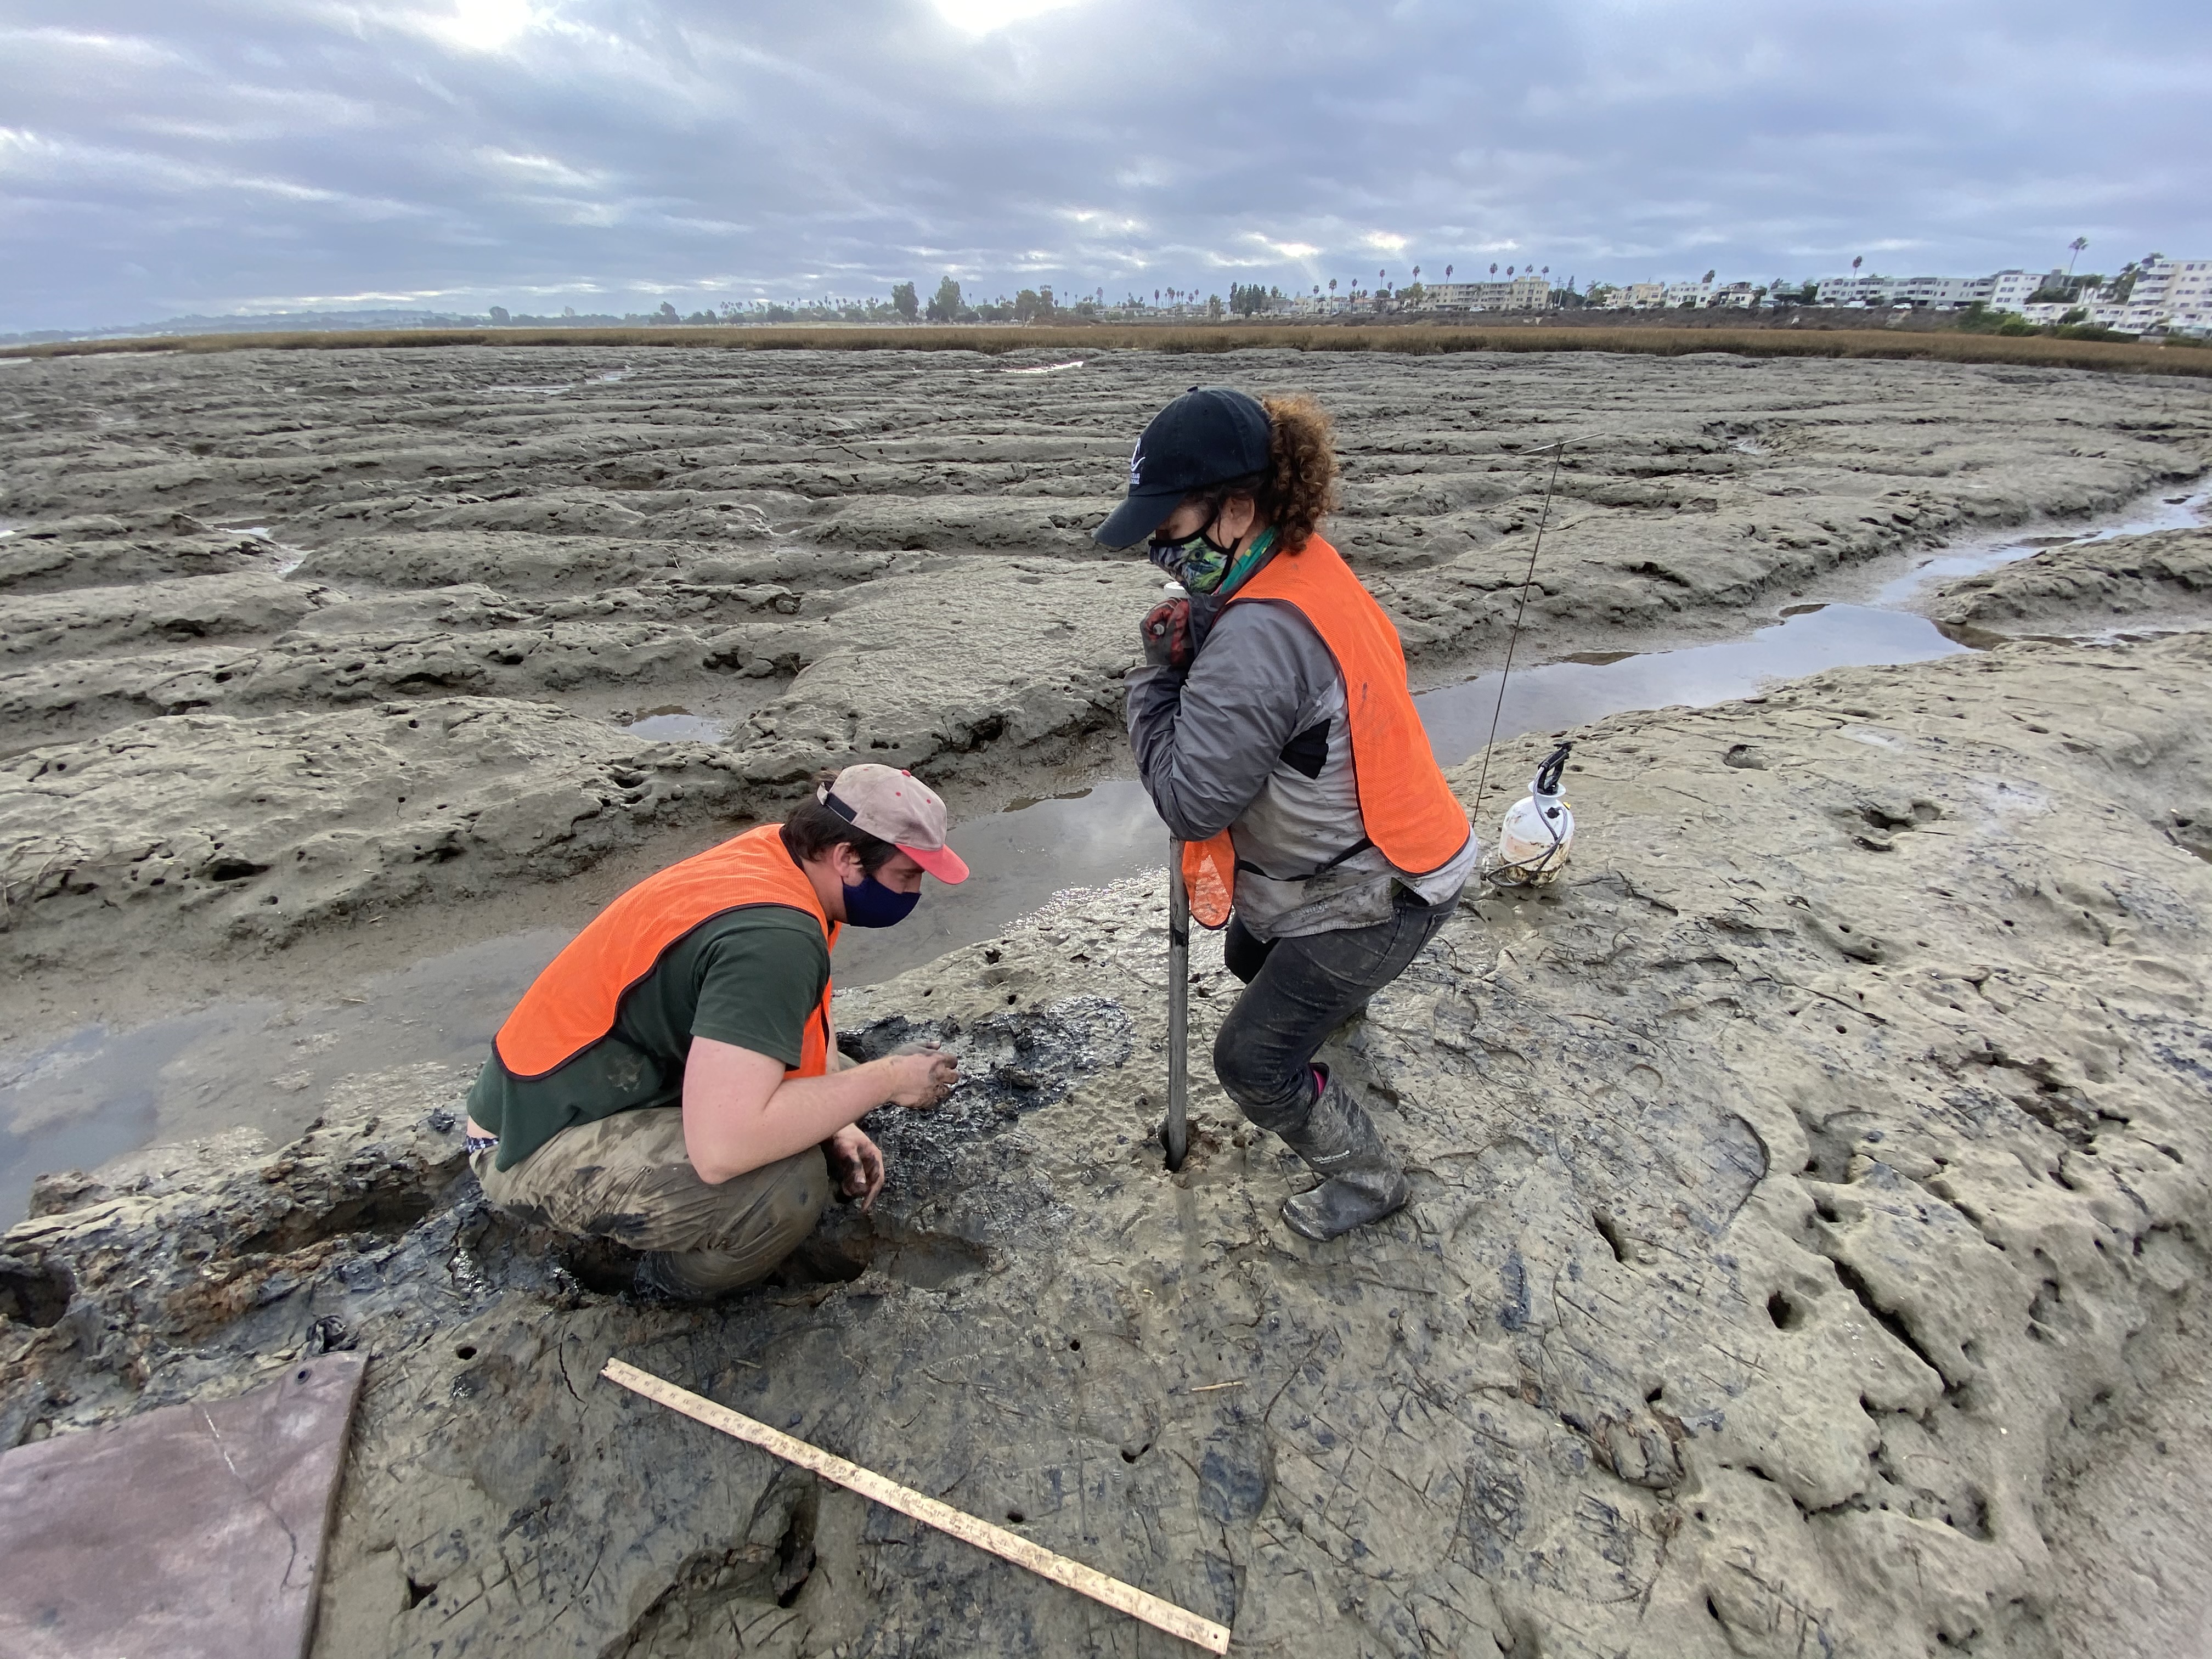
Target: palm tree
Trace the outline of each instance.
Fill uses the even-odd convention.
[[[1338,287],[1338,279],[1332,277],[1328,281],[1328,289],[1333,296]]]
[[[1498,274],[1498,267],[1497,262],[1492,262],[1489,267],[1489,274],[1493,277]]]
[[[2077,235],[2069,245],[2070,256],[2068,269],[2068,275],[2069,278],[2080,252],[2085,250],[2088,245],[2087,238]]]
[[[1851,263],[1851,268],[1855,276],[1860,270],[1863,263],[1863,256],[1856,256]]]
[[[1709,285],[1712,283],[1717,274],[1717,269],[1709,269],[1702,280],[1703,285]]]

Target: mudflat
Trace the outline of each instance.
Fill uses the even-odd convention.
[[[771,1284],[704,1311],[635,1297],[618,1252],[579,1252],[489,1212],[460,1158],[459,1066],[359,1073],[286,1145],[243,1131],[46,1177],[0,1248],[0,1446],[251,1386],[315,1352],[372,1354],[331,1551],[318,1654],[1147,1653],[1165,1640],[593,1381],[617,1355],[1229,1625],[1255,1654],[2187,1654],[2212,1615],[2212,1574],[2193,1538],[2212,1462],[2200,1409],[2212,1205],[2212,636],[2197,627],[2200,532],[2063,544],[1925,596],[1923,608],[1987,647],[1906,667],[1837,669],[1713,707],[1624,714],[1579,728],[1570,793],[1583,825],[1567,879],[1541,891],[1472,892],[1432,947],[1327,1050],[1412,1165],[1413,1202],[1380,1226],[1315,1248],[1279,1223],[1297,1164],[1201,1085],[1190,1163],[1169,1176],[1155,1145],[1164,1035],[1159,879],[1069,893],[999,937],[839,998],[838,1028],[859,1055],[935,1036],[968,1079],[938,1113],[876,1115],[891,1180],[872,1216],[841,1212]],[[338,960],[319,949],[567,900],[780,807],[813,765],[874,755],[944,775],[969,811],[1106,763],[1150,568],[1085,544],[1148,410],[1196,379],[1316,392],[1340,417],[1349,477],[1335,537],[1399,618],[1419,677],[1496,663],[1559,438],[1566,438],[1523,651],[1600,653],[1735,633],[1808,588],[1982,528],[2103,511],[2207,469],[2212,401],[2189,386],[2014,368],[1708,359],[983,359],[488,350],[66,361],[4,368],[8,696],[64,684],[0,778],[0,827],[34,875],[9,890],[16,994]],[[1203,940],[1193,960],[1194,1072],[1237,987]],[[1495,758],[1486,820],[1543,749],[1531,736]],[[133,702],[172,684],[204,702]]]
[[[0,1242],[0,1440],[248,1386],[309,1352],[350,1345],[374,1354],[332,1543],[319,1654],[574,1654],[1124,1652],[1145,1640],[1086,1602],[803,1479],[592,1379],[616,1354],[1229,1624],[1251,1652],[2068,1654],[2185,1653],[2209,1606],[2202,1554],[2157,1518],[2199,1515],[2208,1447],[2183,1404],[2200,1393],[2212,1133],[2205,1112],[2212,869],[2170,831],[2206,809],[2212,662],[2204,635],[2111,647],[2013,646],[1904,669],[1839,671],[1718,708],[1621,716],[1582,731],[1571,795],[1586,823],[1569,881],[1534,895],[1479,897],[1330,1049],[1413,1166],[1411,1207],[1354,1238],[1310,1247],[1279,1223],[1296,1161],[1201,1088],[1191,1161],[1170,1178],[1153,1145],[1163,1033],[1157,881],[1072,896],[1003,938],[842,1000],[839,1026],[863,1055],[923,1034],[946,1041],[970,1080],[935,1115],[878,1115],[892,1180],[872,1217],[836,1217],[776,1283],[707,1311],[637,1301],[589,1262],[487,1212],[460,1160],[457,1074],[428,1067],[356,1078],[306,1137],[281,1150],[246,1133],[41,1184],[36,1215]],[[1206,948],[1193,965],[1200,1052],[1235,988]]]
[[[1397,621],[1419,673],[1449,674],[1501,654],[1547,487],[1553,526],[1525,619],[1536,654],[1740,629],[1746,609],[1846,566],[1987,526],[2102,510],[2202,469],[2212,416],[2194,384],[2007,367],[1693,358],[1115,355],[1078,363],[945,354],[483,349],[56,359],[0,370],[0,841],[8,959],[97,1007],[105,976],[155,955],[249,955],[417,906],[463,907],[779,810],[815,768],[864,757],[924,769],[973,809],[1118,753],[1119,684],[1155,574],[1088,538],[1123,486],[1133,435],[1160,402],[1197,379],[1314,392],[1339,420],[1346,481],[1335,535]]]

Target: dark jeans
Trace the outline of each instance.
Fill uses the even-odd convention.
[[[1391,920],[1368,927],[1270,941],[1259,940],[1233,915],[1224,941],[1225,965],[1248,986],[1220,1029],[1213,1049],[1216,1073],[1224,1089],[1252,1122],[1277,1133],[1302,1122],[1315,1102],[1311,1061],[1330,1033],[1400,975],[1449,916],[1458,899],[1430,907],[1401,890]]]

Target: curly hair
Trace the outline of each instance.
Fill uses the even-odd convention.
[[[1269,422],[1268,469],[1194,492],[1185,500],[1205,501],[1214,507],[1236,495],[1250,495],[1262,521],[1276,528],[1285,552],[1299,552],[1335,504],[1336,467],[1330,418],[1310,395],[1297,394],[1261,399]]]
[[[1261,399],[1269,419],[1269,467],[1253,493],[1263,517],[1276,527],[1287,552],[1299,551],[1334,506],[1338,471],[1330,419],[1313,397],[1299,394]]]

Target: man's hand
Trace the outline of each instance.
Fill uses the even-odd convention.
[[[845,1196],[859,1199],[860,1211],[868,1212],[884,1182],[884,1168],[879,1148],[854,1124],[838,1130],[824,1146],[834,1177]]]
[[[1139,627],[1146,663],[1154,668],[1188,670],[1193,659],[1189,628],[1189,602],[1187,598],[1165,600],[1149,612]]]
[[[939,1051],[933,1044],[916,1044],[893,1053],[882,1062],[889,1074],[888,1103],[915,1109],[926,1109],[940,1104],[958,1081],[957,1060]]]

